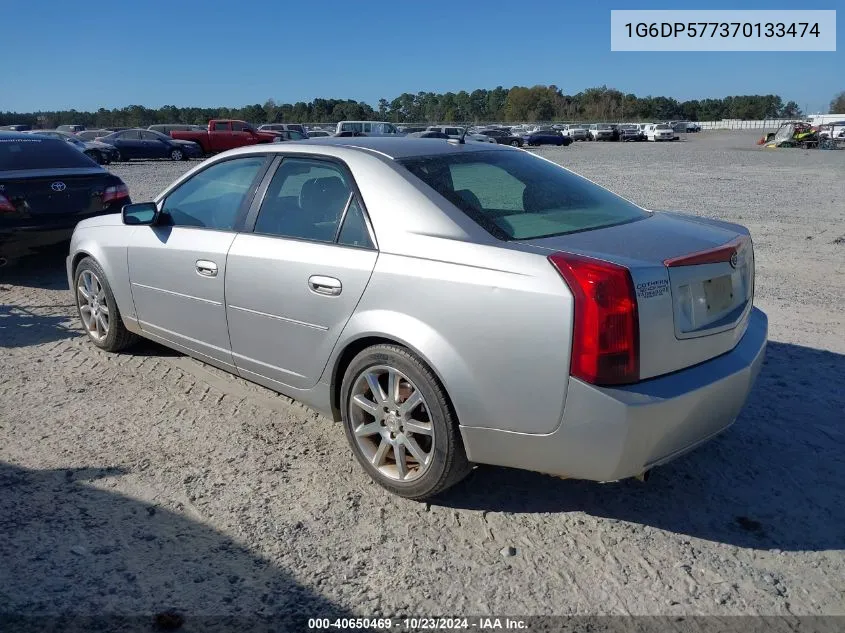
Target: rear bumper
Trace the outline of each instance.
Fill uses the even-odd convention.
[[[743,407],[762,366],[767,340],[768,321],[764,312],[754,308],[745,335],[731,352],[685,370],[630,386],[618,388],[600,388],[570,377],[563,420],[558,429],[549,434],[523,434],[493,429],[460,427],[470,461],[526,469],[568,477],[599,481],[611,481],[634,476],[671,460],[707,441],[731,425]]]
[[[76,226],[80,221],[90,218],[120,212],[123,205],[132,203],[129,197],[113,203],[107,208],[102,211],[82,216],[60,217],[48,223],[37,225],[31,225],[9,226],[0,228],[0,257],[12,259],[32,254],[36,249],[59,244],[70,239]],[[28,221],[24,219],[22,223]]]
[[[54,227],[41,230],[0,230],[0,257],[14,259],[32,254],[36,249],[59,244],[70,239],[74,229],[75,223],[66,227]]]

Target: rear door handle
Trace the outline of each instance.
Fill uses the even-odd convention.
[[[311,291],[321,295],[334,296],[341,294],[342,288],[341,282],[337,278],[315,275],[308,278],[308,285]]]
[[[199,275],[206,277],[216,277],[218,272],[218,268],[216,263],[206,260],[196,260],[196,270]]]

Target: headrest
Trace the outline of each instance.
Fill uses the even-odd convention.
[[[300,207],[305,210],[319,211],[325,220],[336,219],[343,209],[350,192],[340,177],[336,176],[310,179],[304,183],[300,196]]]

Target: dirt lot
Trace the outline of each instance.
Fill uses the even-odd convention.
[[[769,313],[771,341],[766,364],[745,411],[731,430],[705,447],[655,472],[650,481],[599,485],[483,466],[437,503],[420,504],[392,497],[370,482],[354,462],[340,427],[294,402],[149,343],[121,356],[101,353],[81,337],[58,255],[0,274],[0,613],[152,613],[171,607],[193,617],[200,614],[488,614],[845,614],[845,234],[845,152],[758,150],[751,135],[703,133],[674,144],[581,144],[538,151],[648,207],[677,209],[743,223],[752,229],[757,257],[757,304]],[[190,165],[150,162],[114,166],[138,201],[150,197]]]

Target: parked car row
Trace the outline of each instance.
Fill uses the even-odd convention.
[[[368,136],[404,136],[425,138],[460,139],[465,142],[497,143],[519,147],[548,145],[567,146],[576,141],[653,141],[676,140],[678,131],[698,131],[700,126],[687,122],[661,123],[617,123],[569,124],[466,127],[457,125],[399,126],[383,121],[340,121],[333,130],[315,127],[309,128],[299,123],[269,123],[256,127],[245,121],[229,119],[216,119],[203,126],[188,124],[155,124],[146,128],[118,128],[87,130],[82,125],[72,124],[58,126],[55,130],[30,130],[26,131],[64,140],[100,164],[137,159],[189,160],[247,145],[294,141],[332,136],[345,137]]]
[[[121,159],[118,151],[113,145],[93,140],[84,140],[77,136],[71,133],[57,130],[41,130],[33,131],[31,130],[23,133],[30,134],[35,134],[63,141],[69,144],[86,155],[97,163],[102,165],[110,163]]]
[[[683,122],[667,123],[604,123],[582,124],[557,124],[546,126],[517,126],[510,128],[493,128],[499,130],[503,130],[511,134],[520,135],[524,138],[528,135],[535,134],[551,135],[558,134],[568,137],[572,141],[611,141],[615,142],[677,140],[678,134],[690,131],[700,131],[700,126]],[[487,133],[487,129],[479,129],[480,133]]]

